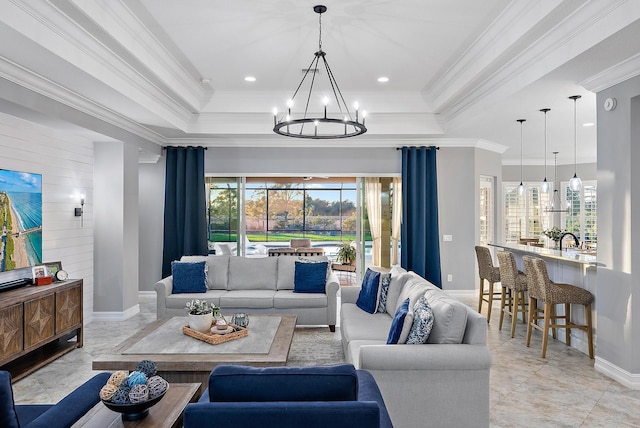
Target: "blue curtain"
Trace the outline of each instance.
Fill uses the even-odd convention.
[[[163,278],[171,274],[171,262],[179,259],[184,255],[207,255],[207,248],[206,205],[204,167],[204,147],[166,147],[166,171],[164,221],[164,238],[162,276]]]
[[[437,182],[436,159],[436,147],[402,147],[402,216],[401,239],[402,246],[401,257],[401,265],[404,269],[414,271],[442,289],[439,241]]]

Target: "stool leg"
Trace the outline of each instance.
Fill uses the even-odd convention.
[[[522,323],[525,324],[526,324],[527,320],[527,293],[524,291],[522,291],[522,295],[521,300],[523,306],[522,311],[523,309],[523,316]]]
[[[570,323],[570,304],[565,304],[565,325],[567,326],[565,330],[566,330],[566,341],[565,341],[567,346],[571,346],[571,328],[569,327]]]
[[[534,310],[531,308],[535,308],[537,303],[536,299],[530,296],[529,297],[529,310],[527,327],[527,331],[526,346],[528,347],[530,346],[530,342],[532,330],[532,326],[534,319]]]
[[[481,313],[482,303],[483,303],[484,287],[484,279],[482,278],[480,278],[479,297],[478,308],[478,312]]]
[[[505,302],[506,298],[507,288],[503,286],[502,288],[501,299],[501,305],[499,323],[499,330],[503,329],[502,328],[504,315],[505,309]]]
[[[517,317],[519,305],[519,299],[520,293],[516,291],[512,291],[513,297],[512,309],[511,313],[512,315],[511,334],[512,339],[515,335],[515,330],[517,321]]]
[[[550,324],[551,317],[551,313],[553,310],[553,305],[545,302],[544,307],[544,324],[543,331],[542,354],[542,358],[546,358],[546,353],[548,342],[548,335]]]
[[[556,320],[556,323],[554,324],[557,324],[556,313],[556,306],[554,305],[552,305],[551,314],[551,318],[555,320]],[[557,339],[557,328],[553,327],[555,328],[552,328],[552,337],[555,339]]]
[[[589,356],[592,360],[594,357],[593,333],[592,331],[592,323],[591,304],[587,304],[589,305],[585,305],[585,314],[587,326],[587,332],[588,344]]]
[[[488,303],[487,322],[491,321],[490,320],[492,308],[493,301],[494,283],[491,281],[489,281],[489,288]]]

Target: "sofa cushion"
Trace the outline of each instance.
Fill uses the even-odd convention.
[[[209,376],[209,398],[211,402],[247,402],[300,401],[357,401],[358,388],[357,377],[354,366],[350,364],[339,364],[341,365],[302,367],[271,367],[263,368],[232,365],[226,365],[215,367]]]
[[[210,289],[223,290],[227,288],[229,269],[229,260],[230,256],[183,256],[180,261],[190,262],[205,261],[207,267],[206,271],[207,283],[207,288]]]
[[[204,295],[201,293],[191,293],[171,294],[166,297],[165,306],[169,309],[184,309],[186,317],[187,314],[186,303],[194,299],[204,300],[219,307],[220,305],[220,297],[228,292],[225,290],[208,290]]]
[[[397,309],[391,324],[387,341],[387,344],[400,344],[405,343],[412,325],[413,318],[413,314],[410,310],[410,299],[406,298],[403,302]]]
[[[293,290],[277,290],[273,300],[274,304],[274,308],[323,308],[327,307],[327,295],[323,293],[294,293]]]
[[[376,312],[378,304],[380,285],[380,273],[369,268],[368,267],[363,279],[361,289],[356,304],[357,306],[368,313],[372,314]]]
[[[329,262],[327,256],[306,256],[304,257],[290,256],[284,257],[277,257],[277,290],[293,290],[294,288],[295,262],[298,261],[325,262]]]
[[[294,292],[299,293],[325,293],[326,278],[327,274],[328,262],[324,261],[320,262],[311,262],[295,261],[294,286]]]
[[[254,308],[258,309],[267,308],[272,308],[274,302],[275,290],[231,290],[223,294],[220,298],[220,306],[224,312],[224,310],[230,308]]]
[[[398,299],[403,287],[405,283],[409,278],[407,271],[395,265],[390,272],[391,276],[389,284],[389,289],[387,293],[386,306],[387,313],[393,315],[398,305]]]
[[[417,275],[408,272],[408,278],[406,278],[398,299],[397,304],[395,308],[387,308],[388,312],[397,310],[398,307],[408,298],[410,299],[410,303],[409,307],[412,309],[415,304],[418,300],[420,296],[424,294],[428,287],[428,282]]]
[[[353,364],[357,369],[361,368],[360,360],[360,356],[361,350],[363,346],[387,346],[386,341],[387,339],[385,334],[385,338],[382,340],[353,340],[348,343],[345,356],[345,360]]]
[[[183,262],[173,261],[171,264],[173,285],[172,292],[176,294],[183,293],[204,293],[207,291],[207,287],[205,275],[205,268],[206,264],[204,261],[198,262]]]
[[[353,303],[343,303],[341,306],[341,320],[340,329],[343,340],[349,342],[362,339],[367,340],[377,340],[386,343],[392,320],[392,317],[387,314],[369,314],[359,308]]]
[[[460,344],[462,342],[466,328],[467,318],[467,309],[464,304],[449,296],[441,290],[434,287],[427,290],[425,295],[434,313],[434,322],[432,330],[426,343],[451,344]]]
[[[277,258],[273,257],[257,258],[230,257],[229,262],[229,275],[228,290],[275,290],[277,277]]]
[[[19,428],[18,418],[15,409],[13,394],[11,383],[11,375],[6,371],[0,371],[0,426],[10,428]]]
[[[413,321],[409,334],[406,341],[407,344],[425,344],[431,332],[434,321],[434,315],[432,310],[426,297],[423,294],[415,305],[413,311],[414,314]]]
[[[384,273],[380,275],[380,292],[378,306],[376,312],[382,313],[386,313],[386,307],[387,299],[391,277],[391,273]]]

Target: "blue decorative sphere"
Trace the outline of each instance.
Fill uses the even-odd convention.
[[[122,386],[115,392],[116,393],[112,396],[111,401],[116,404],[130,404],[131,402],[129,396],[129,394],[131,390],[131,388],[127,387],[122,387]]]
[[[138,371],[134,371],[129,374],[129,375],[127,379],[128,385],[130,387],[132,387],[136,385],[141,385],[146,384],[147,380],[147,376],[142,372]]]
[[[141,360],[136,369],[136,371],[144,373],[147,377],[147,378],[151,378],[151,377],[156,375],[157,371],[156,363],[150,360]]]

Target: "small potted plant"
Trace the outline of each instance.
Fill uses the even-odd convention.
[[[356,248],[349,243],[345,242],[339,248],[337,255],[337,260],[343,264],[352,265],[356,258]]]
[[[545,230],[544,229],[543,234],[549,238],[554,242],[555,247],[558,247],[559,242],[562,236],[566,231],[559,228],[559,227],[555,226],[549,230]]]
[[[189,321],[189,327],[194,330],[202,332],[207,332],[210,330],[215,315],[220,308],[207,302],[204,300],[194,299],[186,303],[186,308],[188,309]]]

